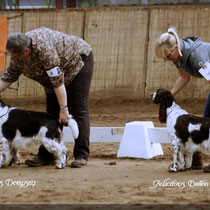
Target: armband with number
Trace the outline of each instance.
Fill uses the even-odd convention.
[[[47,73],[49,77],[56,77],[61,75],[62,73],[61,69],[57,66],[58,67],[55,67],[45,72]]]

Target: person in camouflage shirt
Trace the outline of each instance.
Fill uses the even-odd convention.
[[[46,95],[46,108],[47,112],[53,114],[58,118],[60,123],[66,123],[69,118],[69,113],[74,117],[78,124],[79,128],[79,137],[75,140],[74,151],[74,156],[75,160],[71,163],[71,167],[81,167],[87,164],[89,153],[89,134],[90,130],[89,113],[89,93],[94,64],[92,51],[90,46],[82,39],[78,37],[42,27],[25,33],[14,33],[9,35],[7,41],[6,50],[10,53],[11,57],[10,63],[7,69],[3,74],[0,81],[0,92],[10,86],[13,82],[17,81],[21,74],[40,83],[44,88]],[[33,160],[26,160],[26,164],[30,166],[38,166],[50,164],[55,164],[55,157],[42,146],[39,149],[38,155]]]

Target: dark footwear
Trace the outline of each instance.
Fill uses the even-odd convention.
[[[204,172],[209,173],[210,173],[210,163],[209,165],[204,167],[203,170]]]
[[[71,164],[71,167],[74,168],[79,168],[83,167],[87,165],[87,161],[84,159],[78,159],[74,160]]]
[[[195,152],[193,155],[192,166],[192,170],[202,170],[203,169],[202,154],[199,152]]]
[[[27,159],[25,162],[25,164],[29,166],[30,167],[35,167],[47,165],[54,165],[56,164],[56,160],[55,159],[51,160],[47,160],[43,158],[39,157],[41,156],[37,156],[31,160]]]

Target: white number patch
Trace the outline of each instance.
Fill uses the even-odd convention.
[[[59,67],[54,67],[54,68],[47,71],[46,71],[49,77],[56,77],[61,75],[62,73]]]
[[[210,63],[206,62],[205,63],[201,68],[199,71],[202,76],[208,81],[210,81]]]

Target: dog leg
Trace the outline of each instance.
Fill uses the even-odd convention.
[[[19,152],[16,152],[15,156],[14,157],[14,164],[19,165],[21,165],[20,159],[20,155]]]
[[[21,165],[20,160],[20,155],[18,151],[14,148],[13,147],[11,152],[12,154],[12,159],[13,157],[12,162],[16,165]]]
[[[12,163],[12,156],[10,148],[11,148],[9,144],[7,139],[5,137],[1,137],[3,138],[0,141],[0,168],[5,168],[6,166],[10,166]]]
[[[3,168],[3,155],[4,154],[0,153],[0,168]]]
[[[58,160],[60,160],[57,165],[56,167],[57,169],[61,169],[65,167],[68,161],[68,151],[66,147],[62,141],[59,145],[60,145],[62,152],[60,153],[58,153]]]
[[[185,162],[186,168],[187,170],[191,169],[192,165],[192,161],[193,153],[191,152],[187,152],[185,155]]]
[[[62,142],[61,144],[59,143],[55,140],[50,139],[46,138],[44,138],[42,142],[43,142],[44,147],[50,152],[54,154],[57,158],[57,162],[56,167],[57,169],[61,169],[65,167],[67,163],[68,155],[68,151],[64,144]]]
[[[184,171],[185,169],[185,161],[184,154],[183,145],[184,144],[180,143],[178,151],[178,155],[177,168],[179,171]]]
[[[62,141],[60,144],[62,148],[62,150],[64,154],[66,157],[66,164],[67,164],[69,156],[68,151],[68,150]]]
[[[3,151],[2,153],[3,149],[3,143],[4,142],[0,141],[0,152],[1,150],[0,155],[0,168],[4,167],[3,166],[3,159],[4,161],[3,155]]]
[[[180,154],[179,158],[183,160],[179,161],[178,160],[177,167],[178,171],[185,171],[186,170],[185,166],[184,155],[182,154]]]
[[[179,142],[178,138],[174,137],[173,138],[172,142],[173,156],[173,163],[169,168],[169,172],[177,172],[177,158],[179,146]]]
[[[68,161],[68,151],[64,144],[62,145],[60,145],[62,150],[62,152],[57,154],[58,159],[59,161],[57,165],[56,166],[57,169],[61,169],[65,167]]]

